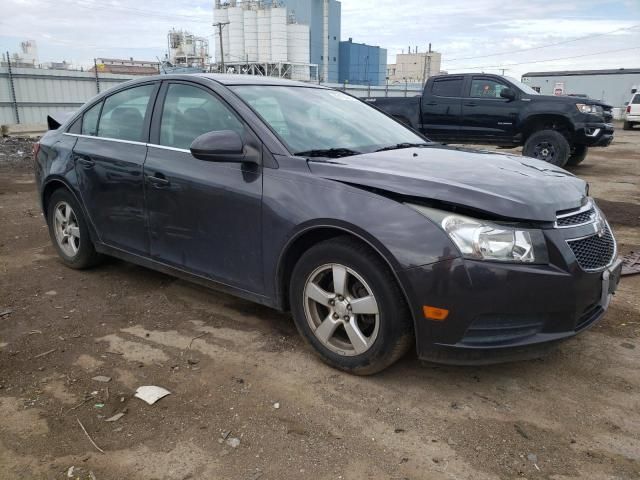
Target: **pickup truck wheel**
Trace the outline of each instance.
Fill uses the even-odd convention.
[[[573,166],[579,165],[586,157],[588,152],[588,147],[585,145],[577,145],[574,149],[569,158],[567,164]]]
[[[290,281],[290,302],[294,321],[303,338],[309,343],[324,362],[336,368],[359,375],[374,374],[386,368],[403,356],[413,343],[413,327],[410,313],[396,280],[386,264],[367,246],[349,237],[339,237],[318,244],[308,250],[295,265]]]
[[[524,144],[523,155],[545,161],[557,166],[562,167],[567,163],[570,155],[570,146],[567,140],[561,133],[554,130],[543,130],[532,133]]]

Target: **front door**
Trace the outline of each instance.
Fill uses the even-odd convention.
[[[493,142],[498,143],[511,140],[515,134],[516,124],[521,103],[520,99],[510,100],[500,96],[501,91],[506,88],[514,88],[506,83],[495,78],[475,74],[471,79],[469,90],[462,103],[462,118],[460,126],[461,134],[471,140],[478,139],[484,142]]]
[[[101,241],[107,245],[138,254],[147,254],[147,237],[145,229],[143,167],[147,151],[148,125],[158,83],[150,83],[115,93],[86,111],[82,120],[81,132],[73,150],[75,166],[80,193],[85,207]]]
[[[262,196],[262,167],[253,163],[218,162],[198,160],[191,155],[189,148],[195,138],[210,131],[235,130],[244,138],[248,155],[260,164],[261,149],[255,136],[220,98],[204,87],[186,82],[164,82],[155,110],[149,151],[144,167],[151,258],[225,284],[260,294],[264,291],[262,271],[262,231],[261,218]]]

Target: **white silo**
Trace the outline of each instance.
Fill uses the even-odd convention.
[[[289,24],[287,27],[287,42],[288,62],[294,64],[291,68],[292,73],[291,78],[297,80],[308,81],[310,78],[310,70],[308,66],[298,65],[294,63],[303,63],[308,64],[310,60],[310,30],[308,25],[298,24]]]
[[[257,12],[257,22],[258,44],[258,61],[262,63],[267,63],[271,62],[271,27],[270,9],[264,8],[260,8]]]
[[[258,61],[258,38],[257,15],[257,11],[251,8],[244,11],[244,45],[246,57],[249,62],[254,62]]]
[[[229,31],[229,63],[242,62],[246,61],[244,41],[244,13],[242,8],[238,6],[232,6],[228,8],[228,19],[229,23],[228,27]]]
[[[271,7],[271,61],[275,63],[287,61],[287,12],[285,7]]]
[[[229,25],[224,25],[222,29],[222,45],[224,53],[224,61],[229,61]],[[214,8],[214,23],[225,23],[229,21],[228,8]],[[215,53],[217,62],[221,62],[220,53],[220,36],[217,27],[214,31],[215,41]]]

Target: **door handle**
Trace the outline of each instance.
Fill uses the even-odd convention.
[[[165,187],[170,185],[170,183],[168,179],[161,173],[156,173],[155,175],[151,176],[149,175],[146,177],[150,184],[152,184],[154,187],[159,188]]]
[[[437,104],[437,102],[430,102],[425,104],[427,105],[425,106],[436,106]]]
[[[477,103],[471,102],[467,102],[469,103],[465,103],[464,106],[474,107],[477,106]]]
[[[91,168],[95,166],[95,161],[88,157],[82,156],[76,156],[77,160],[80,165],[85,168]]]

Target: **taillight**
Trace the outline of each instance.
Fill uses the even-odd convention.
[[[626,113],[631,113],[631,105],[628,105],[626,109]]]
[[[39,142],[35,142],[32,147],[33,157],[34,162],[37,162],[38,155],[40,150],[41,146]]]

